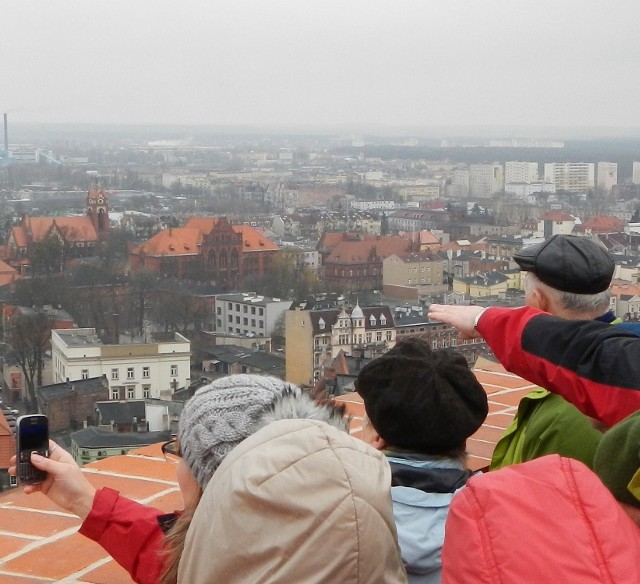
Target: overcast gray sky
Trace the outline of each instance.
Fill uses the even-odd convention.
[[[8,111],[15,122],[65,122],[278,125],[371,124],[390,126],[424,125],[639,126],[640,78],[640,0],[629,0],[131,0],[3,0],[0,9],[0,111]]]

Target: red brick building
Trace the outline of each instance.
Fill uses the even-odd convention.
[[[231,225],[226,218],[206,217],[192,217],[182,228],[172,228],[162,231],[143,244],[135,248],[130,255],[131,270],[146,269],[165,277],[211,282],[223,289],[231,289],[238,288],[246,276],[262,276],[270,267],[273,257],[280,253],[277,245],[270,241],[253,228],[246,225]]]

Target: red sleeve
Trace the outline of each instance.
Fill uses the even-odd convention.
[[[158,517],[164,515],[162,511],[145,506],[123,497],[116,491],[105,487],[100,489],[96,493],[91,511],[80,528],[79,532],[100,544],[120,565],[126,569],[137,584],[157,584],[163,568],[163,560],[160,554],[164,540],[164,535],[158,522]]]
[[[500,362],[510,371],[565,398],[588,416],[594,417],[611,426],[640,409],[640,340],[634,335],[607,324],[591,321],[571,321],[561,319],[531,308],[512,309],[495,307],[485,311],[479,321],[478,328]]]

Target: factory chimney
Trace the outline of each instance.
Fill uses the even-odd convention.
[[[8,120],[7,113],[3,113],[4,123],[4,149],[7,154],[9,150],[8,133]]]

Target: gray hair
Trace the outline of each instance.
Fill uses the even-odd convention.
[[[539,289],[548,295],[554,298],[557,303],[564,309],[569,311],[589,314],[599,312],[604,313],[609,307],[612,294],[608,290],[595,294],[580,294],[558,290],[544,283],[532,272],[527,271],[524,284],[525,295],[530,294],[534,289]]]

